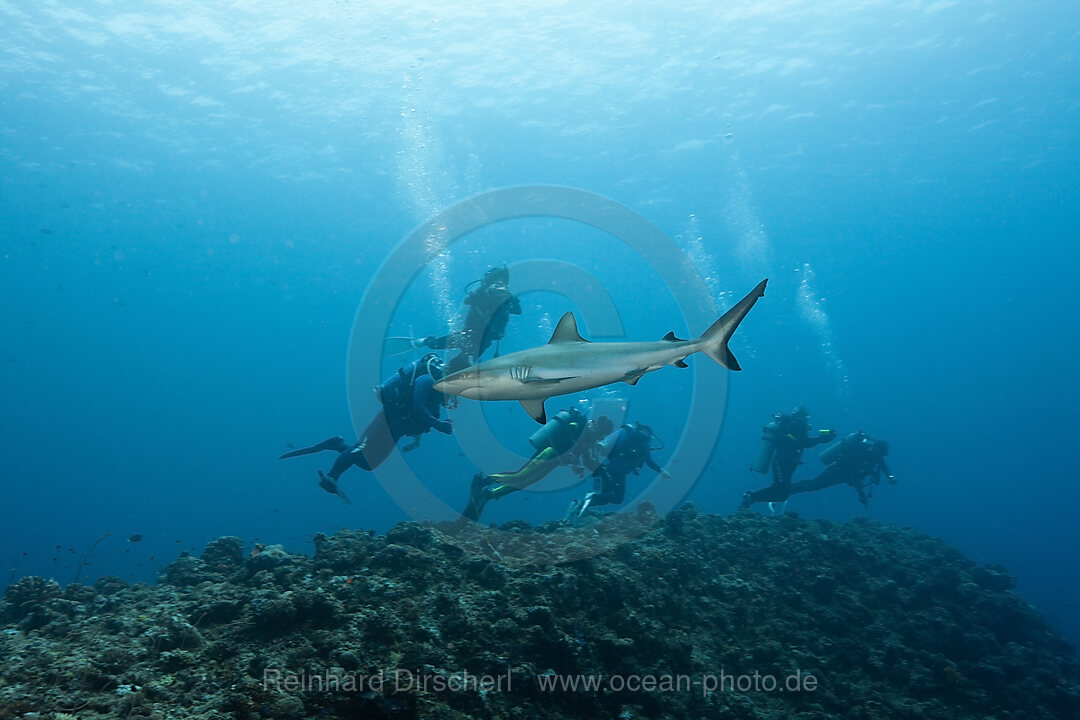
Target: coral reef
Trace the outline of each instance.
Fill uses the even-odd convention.
[[[861,521],[842,524],[746,513],[724,519],[686,506],[660,519],[647,508],[583,528],[401,524],[383,537],[353,530],[316,538],[315,556],[295,555],[273,545],[246,556],[239,538],[218,538],[198,557],[182,556],[165,569],[153,587],[104,577],[90,586],[26,577],[7,588],[0,606],[0,718],[133,718],[235,720],[323,718],[683,718],[914,718],[1080,718],[1080,668],[1075,653],[1013,589],[1013,579],[999,567],[980,567],[941,542],[907,529]]]

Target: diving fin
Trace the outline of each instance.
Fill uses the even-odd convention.
[[[321,472],[318,473],[320,477],[319,486],[327,492],[339,496],[346,504],[351,505],[352,503],[340,487],[337,481]]]
[[[352,504],[348,497],[340,487],[337,487],[335,494],[339,496],[346,504],[351,506]]]
[[[564,523],[573,523],[577,516],[577,511],[579,506],[579,502],[576,498],[571,500],[566,514],[564,518]]]
[[[547,423],[546,411],[544,406],[545,398],[537,398],[535,399],[524,399],[519,401],[521,405],[530,416],[537,422],[542,425]]]
[[[348,448],[343,438],[339,436],[335,436],[312,446],[293,450],[282,454],[278,459],[284,459],[293,458],[316,453],[326,450],[332,450],[336,452],[341,452]]]
[[[586,495],[577,514],[579,518],[580,517],[584,516],[597,492],[590,492],[586,494]]]

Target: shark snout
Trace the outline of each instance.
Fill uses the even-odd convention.
[[[464,370],[453,373],[433,385],[434,390],[445,395],[460,395],[466,391],[477,386],[478,382],[478,373],[470,370]]]

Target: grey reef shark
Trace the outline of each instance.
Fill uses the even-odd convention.
[[[547,344],[515,352],[482,362],[449,375],[434,385],[434,389],[446,395],[484,401],[517,400],[537,423],[546,423],[545,400],[550,397],[574,393],[622,381],[634,386],[647,373],[668,365],[685,368],[687,356],[702,351],[728,370],[737,371],[742,369],[728,347],[729,340],[741,322],[764,292],[767,280],[763,281],[708,328],[698,339],[681,340],[671,332],[657,342],[590,342],[580,335],[574,315],[569,311],[562,317]]]

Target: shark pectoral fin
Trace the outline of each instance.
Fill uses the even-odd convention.
[[[522,380],[522,383],[531,385],[544,384],[555,385],[569,379],[574,379],[575,376],[565,376],[567,377],[553,378],[542,378],[530,377]]]
[[[546,424],[547,420],[544,404],[545,399],[541,398],[537,399],[524,399],[519,401],[524,410],[537,422],[541,424]]]
[[[636,385],[641,378],[648,370],[641,369],[628,372],[621,380],[632,386]]]
[[[685,368],[689,367],[687,363],[683,360],[681,359],[679,360],[678,360],[673,363],[675,367],[681,368]]]

